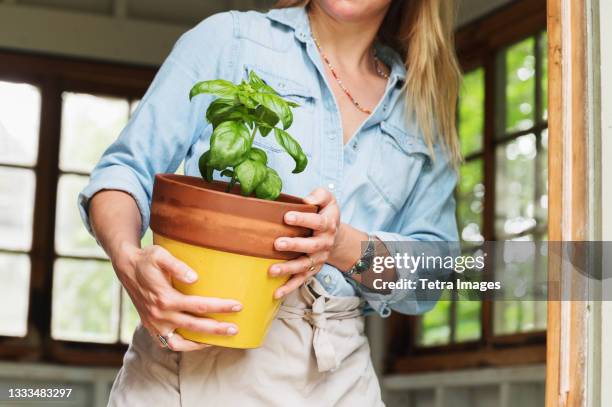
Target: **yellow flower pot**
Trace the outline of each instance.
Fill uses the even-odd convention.
[[[280,301],[273,298],[273,292],[287,281],[288,277],[274,278],[268,277],[268,268],[279,260],[236,254],[187,244],[155,234],[154,243],[163,247],[192,268],[198,275],[198,281],[192,285],[173,281],[173,286],[183,294],[234,299],[243,304],[243,310],[237,313],[219,314],[207,314],[206,316],[220,321],[234,323],[239,327],[239,333],[234,336],[212,335],[180,329],[176,331],[185,338],[197,342],[233,348],[255,348],[261,345],[280,305]]]
[[[274,249],[274,241],[279,237],[309,236],[311,231],[307,229],[286,225],[283,220],[286,211],[317,212],[316,206],[303,204],[300,198],[283,195],[276,201],[268,201],[224,192],[227,184],[220,182],[208,183],[198,178],[165,174],[156,176],[151,215],[151,227],[154,232],[154,243],[163,247],[194,270],[200,278],[193,285],[172,281],[175,288],[185,294],[238,300],[244,308],[236,313],[201,315],[218,320],[237,324],[239,331],[235,336],[213,335],[180,329],[176,331],[187,339],[201,343],[234,348],[254,348],[262,345],[281,302],[273,298],[274,291],[287,281],[287,277],[271,278],[267,271],[272,264],[297,257],[299,253],[279,252]]]

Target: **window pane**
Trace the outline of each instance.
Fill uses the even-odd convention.
[[[543,119],[546,120],[548,119],[548,40],[547,33],[545,32],[541,34],[540,45],[541,50],[540,52],[542,59],[542,76],[541,80],[542,92],[542,111]]]
[[[0,336],[15,336],[22,337],[27,334],[27,326],[29,294],[30,266],[30,261],[28,255],[17,255],[0,253],[0,278],[2,282],[0,285]]]
[[[127,122],[130,108],[127,100],[83,94],[65,92],[63,97],[60,159],[60,168],[64,171],[90,172],[93,168],[106,148],[116,139]]]
[[[472,341],[480,338],[481,334],[481,301],[469,300],[460,298],[456,303],[457,320],[455,332],[456,342]]]
[[[118,340],[119,316],[119,303],[120,287],[109,262],[101,261],[60,259],[55,262],[52,298],[52,335],[55,339],[77,341],[107,343],[113,343]]]
[[[528,129],[534,125],[535,99],[535,73],[534,38],[529,38],[507,49],[505,53],[506,85],[506,125],[505,127],[507,132]]]
[[[36,164],[37,159],[41,102],[41,95],[38,88],[28,84],[22,84],[0,81],[0,163],[16,164],[32,166]]]
[[[537,175],[536,208],[536,219],[543,225],[547,223],[548,209],[548,131],[547,129],[542,132],[539,142],[540,149],[538,154],[537,163],[538,167],[536,177]]]
[[[60,177],[58,188],[56,224],[56,250],[58,254],[94,257],[106,257],[105,253],[97,244],[94,238],[89,235],[81,220],[78,208],[76,203],[79,192],[84,188],[88,181],[88,177],[73,175],[65,175]]]
[[[505,247],[503,254],[495,257],[495,266],[496,280],[501,283],[502,291],[501,296],[507,298],[516,298],[516,300],[493,301],[494,334],[500,335],[544,330],[546,325],[546,308],[547,302],[543,300],[534,301],[535,296],[542,292],[546,285],[547,253],[547,246],[535,242],[535,236],[527,235],[511,240],[518,242]]]
[[[419,346],[429,346],[449,344],[451,332],[450,325],[450,319],[451,301],[448,299],[450,295],[449,291],[444,291],[443,295],[432,310],[426,313],[419,318],[420,325],[419,336],[417,342]]]
[[[132,338],[134,331],[136,327],[140,321],[139,315],[126,291],[122,289],[122,313],[121,334],[120,336],[121,342],[128,344],[131,343]]]
[[[483,140],[484,118],[484,72],[483,68],[478,68],[464,75],[463,82],[459,102],[459,132],[461,144],[461,151],[464,156],[482,150]]]
[[[536,146],[536,137],[532,134],[527,134],[497,147],[496,156],[496,207],[495,230],[497,239],[501,239],[505,236],[519,234],[535,226],[535,174]]]
[[[458,185],[458,203],[457,201],[459,229],[462,241],[467,242],[481,242],[485,240],[482,234],[482,217],[484,194],[483,169],[483,163],[482,159],[478,159],[467,162],[460,167],[460,177]]]
[[[0,167],[0,248],[28,251],[31,247],[32,235],[33,207],[35,191],[35,176],[33,171],[29,170]]]
[[[139,104],[141,100],[139,99],[137,100],[133,100],[130,105],[130,117],[133,114],[138,107]]]

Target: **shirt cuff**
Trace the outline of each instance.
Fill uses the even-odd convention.
[[[393,288],[390,293],[384,294],[355,283],[355,287],[373,310],[383,317],[388,317],[391,313],[391,309],[403,314],[414,315],[421,314],[428,311],[434,307],[441,292],[438,293],[426,292],[417,289],[399,288]],[[390,256],[394,256],[398,253],[402,255],[406,252],[406,241],[417,241],[396,233],[392,233],[380,231],[370,233],[383,242]],[[406,281],[411,280],[416,282],[423,277],[420,272],[415,272],[402,268],[396,268],[397,281]],[[400,287],[405,287],[405,284]]]
[[[146,192],[136,176],[129,168],[119,165],[114,165],[105,168],[97,169],[92,176],[88,184],[79,195],[78,199],[78,203],[80,214],[85,226],[91,235],[95,237],[90,223],[89,212],[89,201],[95,194],[103,190],[116,190],[124,192],[130,195],[135,201],[141,215],[142,226],[141,231],[141,238],[148,228],[150,215],[150,201]]]

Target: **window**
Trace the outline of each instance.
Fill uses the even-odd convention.
[[[121,131],[152,78],[155,70],[148,68],[128,67],[7,53],[0,53],[0,279],[0,330],[1,356],[9,358],[24,357],[80,363],[118,363],[138,321],[138,315],[115,275],[108,258],[83,227],[77,208],[77,195],[87,182],[89,174],[102,153]],[[146,235],[144,244],[151,244],[151,235]],[[105,358],[100,358],[100,352],[107,352]]]
[[[88,182],[88,176],[104,150],[111,144],[127,123],[131,109],[130,99],[80,93],[64,92],[62,96],[62,106],[59,160],[59,178],[57,195],[55,241],[55,250],[58,256],[54,264],[52,301],[52,337],[56,339],[87,342],[114,343],[120,340],[128,344],[138,319],[137,314],[128,297],[123,291],[105,254],[86,231],[76,208],[75,198]]]
[[[37,87],[26,83],[0,81],[0,261],[0,322],[0,335],[23,337],[27,334],[28,305],[32,239],[32,232],[34,209],[33,205],[34,201],[36,178],[34,170],[38,159],[38,139],[41,104],[41,92]]]
[[[525,1],[516,6],[511,6],[484,20],[464,29],[458,36],[458,51],[465,70],[457,111],[458,129],[464,161],[460,167],[456,192],[458,228],[463,252],[468,255],[479,249],[483,242],[511,240],[532,241],[546,240],[547,226],[547,38],[545,29],[545,3],[528,5],[535,16],[524,24]],[[392,351],[400,360],[388,366],[388,370],[413,371],[504,364],[542,362],[545,357],[546,301],[476,301],[455,290],[445,292],[433,310],[421,316],[408,317],[394,316],[391,323],[392,341]],[[529,273],[546,273],[546,264],[534,264]],[[494,270],[505,272],[503,260],[496,260]]]

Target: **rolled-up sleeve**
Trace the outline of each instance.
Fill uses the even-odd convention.
[[[375,231],[369,232],[383,242],[390,256],[403,255],[417,256],[425,252],[436,252],[435,256],[457,256],[459,252],[457,225],[456,221],[454,192],[457,180],[456,171],[448,161],[443,159],[443,152],[437,152],[435,161],[430,159],[424,167],[412,193],[399,214],[394,230],[387,231]],[[432,309],[442,292],[438,290],[429,290],[396,288],[385,294],[362,287],[358,287],[362,296],[372,309],[384,317],[390,315],[391,310],[406,314],[420,314]],[[404,268],[396,267],[397,281],[406,280],[416,280],[424,278],[443,280],[447,278],[450,270],[421,268],[415,272]]]
[[[194,142],[200,137],[206,125],[203,113],[213,97],[204,95],[189,102],[189,91],[197,81],[220,78],[229,71],[225,68],[230,64],[234,27],[234,20],[231,13],[221,13],[208,18],[181,37],[160,69],[127,125],[118,138],[104,153],[91,174],[89,183],[78,196],[78,203],[83,222],[92,235],[88,211],[90,199],[98,192],[104,190],[120,190],[133,197],[141,214],[143,234],[148,229],[153,185],[156,174],[176,171]]]

